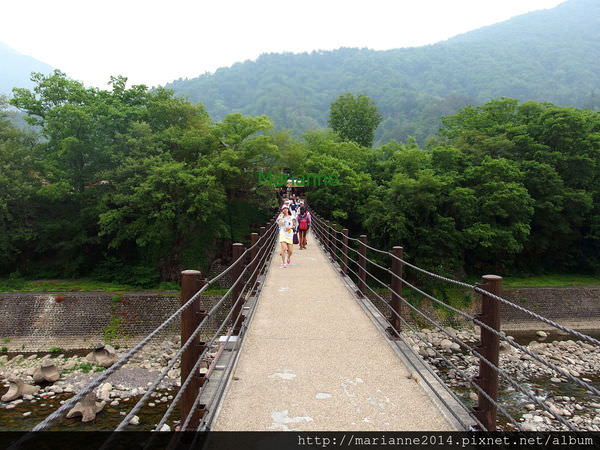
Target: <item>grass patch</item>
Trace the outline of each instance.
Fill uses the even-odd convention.
[[[226,294],[228,290],[228,288],[210,287],[208,289],[202,292],[202,295],[221,295],[221,296]]]
[[[600,276],[573,274],[552,274],[550,275],[539,275],[528,277],[507,277],[503,279],[503,288],[514,287],[548,287],[571,286],[596,286],[600,285]]]
[[[18,280],[18,284],[13,278],[0,278],[0,292],[89,292],[93,291],[104,292],[129,291],[179,291],[179,287],[176,283],[162,282],[153,289],[143,289],[130,285],[99,281],[88,279],[70,279],[64,280],[60,279],[54,280]]]
[[[87,362],[83,363],[77,364],[70,369],[65,369],[61,371],[61,374],[68,374],[73,372],[77,370],[81,370],[82,372],[86,374],[93,370],[94,373],[99,372],[101,372],[105,370],[105,368],[100,366],[94,366],[94,364]]]

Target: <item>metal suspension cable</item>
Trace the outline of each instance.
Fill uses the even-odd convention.
[[[505,299],[499,296],[490,293],[474,285],[473,290],[477,292],[486,292],[485,296],[486,295],[499,301],[511,307],[526,313],[531,316],[545,323],[577,337],[580,339],[596,345],[600,346],[600,341],[592,337],[562,325],[533,312],[528,310]]]
[[[596,395],[600,395],[600,391],[588,383],[581,380],[563,369],[544,359],[517,343],[511,340],[488,325],[467,313],[464,312],[445,303],[416,287],[390,271],[395,276],[398,278],[409,287],[420,293],[435,302],[468,319],[472,321],[479,326],[484,328],[508,343],[512,346],[529,355],[537,361],[568,378]],[[487,291],[481,290],[486,295],[491,295]]]
[[[579,338],[580,339],[596,345],[600,346],[600,341],[590,336],[567,327],[553,321],[499,296],[490,293],[477,286],[455,280],[427,271],[409,263],[402,259],[388,252],[391,257],[396,259],[406,265],[432,277],[467,288],[471,289],[477,292],[482,293],[526,314],[530,315],[538,320]]]
[[[406,265],[434,278],[468,288],[497,300],[524,312],[550,325],[581,338],[583,340],[600,345],[600,341],[554,322],[515,304],[499,296],[490,293],[478,287],[442,276],[425,270],[407,262],[393,254],[368,246],[358,239],[348,237],[349,240],[357,242],[374,251],[383,254],[387,254]],[[598,390],[567,372],[520,345],[514,342],[479,320],[435,298],[424,292],[389,270],[366,258],[365,260],[389,273],[403,282],[403,283],[434,301],[471,320],[478,325],[490,331],[514,347],[522,351],[537,361],[563,375],[595,394],[600,395]],[[571,424],[547,408],[545,404],[540,403],[537,399],[521,389],[503,370],[495,366],[469,346],[460,341],[461,345],[465,346],[493,369],[500,373],[515,386],[570,429],[574,429]],[[398,296],[409,306],[439,328],[450,337],[454,339],[449,333],[415,308],[403,298]],[[405,322],[387,302],[367,285],[365,286],[372,292],[404,322]],[[344,246],[358,253],[358,251],[345,244],[333,234],[326,233]],[[365,270],[366,273],[385,287],[389,289],[391,288]],[[352,273],[358,276],[353,270],[347,267]],[[324,227],[333,228],[325,224]]]
[[[413,367],[421,377],[421,378],[430,388],[451,413],[459,422],[462,426],[466,428],[466,424],[463,422],[437,391],[423,375],[419,369],[413,364]],[[432,369],[427,363],[424,367],[440,382],[444,383],[439,377]],[[457,402],[462,403],[455,394],[451,391],[449,391],[451,395]],[[483,425],[477,418],[473,416],[473,417],[483,429]],[[383,300],[380,296],[367,285],[367,288],[373,292],[376,295]],[[357,276],[359,275],[349,267],[346,268]],[[406,343],[403,337],[399,335],[400,338]],[[508,416],[511,420],[510,416]],[[492,399],[489,400],[493,401]]]
[[[120,359],[89,383],[77,394],[48,416],[31,430],[33,432],[43,430],[56,420],[61,417],[79,401],[90,392],[97,387],[111,375],[125,364],[142,348],[155,336],[194,302],[202,292],[221,278],[232,269],[236,262],[244,256],[248,250],[246,250],[232,265],[209,281],[195,294],[189,300],[145,338]],[[269,228],[273,228],[274,224]]]
[[[150,387],[144,395],[136,404],[125,418],[121,422],[118,426],[115,431],[122,431],[133,417],[144,405],[152,393],[187,348],[193,341],[204,324],[224,302],[227,297],[241,279],[244,274],[251,265],[247,265],[240,274],[233,284],[217,303],[213,306],[190,336],[186,342],[178,351],[167,366],[161,373],[154,383]],[[252,262],[258,257],[258,253],[252,261]]]
[[[511,384],[518,389],[541,407],[558,419],[562,423],[572,430],[578,430],[572,426],[572,425],[559,415],[552,411],[535,397],[525,390],[516,382],[505,371],[489,361],[482,355],[474,349],[460,340],[455,338],[442,327],[426,315],[412,305],[405,299],[401,296],[398,296],[403,302],[429,322],[453,340],[455,340],[462,346],[468,350],[496,372],[502,374],[505,379]],[[391,306],[380,296],[367,285],[367,288],[370,290],[391,309]],[[400,317],[397,312],[392,309],[395,314]]]
[[[431,389],[444,405],[452,414],[463,426],[465,425],[457,415],[453,411],[453,410],[441,396],[437,391],[428,381],[422,374],[418,368],[413,364],[413,366],[417,371],[423,380]],[[439,377],[427,363],[425,367],[429,373],[431,373],[438,381],[443,382]],[[457,402],[462,403],[455,394],[451,391],[449,391],[451,395]],[[368,289],[381,299],[383,300],[380,296],[367,285]],[[474,418],[478,421],[481,426],[482,424],[475,417]],[[356,273],[350,269],[351,270],[356,276]]]
[[[216,396],[219,392],[219,397],[222,395],[221,386],[224,380],[228,378],[230,374],[233,367],[233,362],[228,368],[227,374],[220,379],[218,385],[210,399],[210,404],[212,405]],[[194,401],[191,408],[192,412],[196,408],[199,403],[201,392],[199,392]],[[188,415],[184,424],[182,424],[181,429],[182,431],[187,428],[191,419],[191,415]],[[197,429],[200,429],[203,423],[209,423],[206,416],[202,418],[199,424]],[[239,335],[243,336],[247,327],[246,323],[243,323]],[[212,408],[212,410],[209,410],[210,420],[212,420],[215,412],[215,408]],[[272,258],[274,252],[266,252],[264,256],[269,256],[269,262]],[[241,342],[241,339],[238,339],[234,345],[236,351]]]
[[[180,388],[177,394],[164,414],[156,428],[156,430],[160,430],[172,412],[175,406],[191,381],[193,375],[198,368],[203,358],[208,351],[211,345],[214,341],[216,337],[221,331],[229,319],[234,309],[233,305],[231,310],[222,323],[218,330],[214,334],[210,341],[206,343],[204,350],[191,370],[188,376]],[[253,277],[256,272],[261,269],[268,253],[264,252],[265,256],[261,255],[261,259],[250,276],[249,279],[243,287],[241,292],[243,293],[248,283]],[[253,287],[257,284],[258,280],[255,280]],[[241,296],[241,293],[238,300]]]
[[[402,317],[392,308],[387,303],[383,298],[379,296],[376,292],[371,291],[390,308],[393,314],[401,320],[405,326],[406,326],[413,332],[416,337],[434,351],[444,362],[455,370],[470,384],[488,400],[497,406],[500,410],[517,428],[522,430],[522,428],[504,408],[492,398],[476,383],[463,371],[443,355],[429,342],[420,336],[416,330]],[[391,328],[398,337],[402,339],[413,352],[416,356],[417,354],[396,329],[392,326]],[[485,428],[481,422],[474,416],[473,416],[477,421],[481,427],[482,431]]]
[[[455,308],[424,292],[390,270],[381,266],[369,259],[365,258],[370,263],[387,272],[398,279],[411,288],[426,296],[437,303],[470,320],[493,333],[511,345],[527,354],[537,361],[562,375],[596,395],[600,395],[600,391],[588,383],[574,376],[567,371],[542,358],[519,344],[513,341],[474,317],[460,310]],[[547,323],[553,324],[553,322],[526,309],[512,303],[496,295],[490,293],[478,287],[447,278],[427,271],[408,263],[389,252],[384,252],[403,263],[415,268],[422,272],[439,279],[473,289],[475,291],[503,302],[515,307],[534,316]],[[600,344],[597,340],[581,333],[559,324],[554,324],[558,328],[564,331],[583,337],[588,337],[590,342],[596,343]],[[379,280],[369,272],[365,270],[366,273],[385,287],[389,289],[390,287]],[[358,251],[346,246],[348,248],[358,253]]]

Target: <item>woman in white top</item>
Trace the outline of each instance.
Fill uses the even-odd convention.
[[[295,220],[291,215],[289,211],[288,205],[284,204],[282,207],[282,211],[277,220],[279,227],[279,241],[281,244],[281,251],[282,263],[281,268],[286,268],[290,261],[293,250],[293,231],[296,226]],[[287,250],[287,265],[285,254]]]

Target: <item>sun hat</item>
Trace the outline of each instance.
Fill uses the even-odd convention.
[[[289,209],[288,205],[286,204],[285,204],[281,207],[282,211],[284,209]]]

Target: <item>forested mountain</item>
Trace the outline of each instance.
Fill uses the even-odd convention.
[[[9,95],[12,91],[12,87],[31,88],[35,84],[30,80],[31,72],[51,73],[54,69],[49,65],[34,58],[22,54],[0,42],[0,94]]]
[[[526,100],[549,101],[558,105],[600,109],[600,2],[596,0],[570,0],[552,9],[529,13],[498,24],[473,31],[433,45],[384,51],[350,48],[299,54],[263,54],[255,62],[247,61],[192,79],[174,81],[166,86],[179,94],[187,94],[192,102],[201,102],[214,120],[220,120],[227,114],[234,111],[252,115],[267,114],[277,126],[292,129],[298,136],[306,130],[326,126],[330,103],[345,92],[364,93],[377,104],[384,118],[376,133],[375,146],[393,139],[404,141],[411,135],[421,144],[439,128],[441,115],[450,115],[469,104],[481,104],[491,99],[504,96]]]

